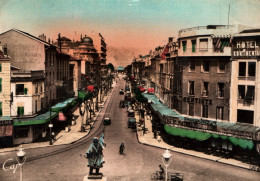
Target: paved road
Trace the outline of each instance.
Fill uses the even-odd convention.
[[[163,150],[156,148],[139,144],[134,130],[127,128],[127,119],[126,108],[119,108],[119,101],[123,99],[123,95],[119,95],[119,90],[124,87],[124,82],[121,77],[114,89],[110,105],[107,109],[112,120],[112,125],[105,127],[105,140],[107,146],[104,152],[106,162],[101,170],[108,180],[109,181],[149,181],[151,174],[157,170],[159,164],[162,164],[161,156]],[[84,176],[87,175],[88,171],[85,158],[79,156],[81,153],[85,153],[90,143],[86,142],[87,143],[62,153],[33,161],[27,162],[24,167],[24,181],[31,181],[82,181]],[[222,180],[229,181],[259,180],[260,176],[260,173],[255,172],[219,163],[193,157],[177,153],[172,153],[173,157],[173,160],[169,168],[174,172],[179,172],[183,173],[185,181],[202,180]],[[18,180],[19,178],[18,173],[14,174],[7,172],[0,170],[0,181]],[[125,155],[118,154],[119,145],[123,141],[126,147],[125,151]],[[47,152],[49,148],[43,148],[33,150],[38,153],[42,151]]]

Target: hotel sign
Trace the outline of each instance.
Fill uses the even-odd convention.
[[[260,43],[256,41],[238,41],[236,42],[235,42],[232,53],[233,58],[234,57],[238,57],[242,58],[247,57],[256,57],[260,56],[260,49],[258,45]]]
[[[2,126],[13,125],[13,120],[1,120],[0,122],[0,126]]]

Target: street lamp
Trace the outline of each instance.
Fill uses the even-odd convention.
[[[167,181],[167,168],[170,164],[172,160],[172,155],[168,149],[167,148],[163,154],[162,153],[162,158],[163,164],[164,164],[166,168],[166,172],[165,181]]]
[[[20,168],[20,181],[24,180],[23,179],[23,164],[25,163],[26,159],[26,153],[25,153],[23,148],[21,147],[23,146],[21,146],[16,154],[16,158]]]
[[[52,131],[53,124],[51,123],[48,125],[50,129],[50,140],[49,144],[52,145],[53,144],[52,141],[52,133],[51,135]]]
[[[85,112],[85,107],[84,109],[83,103],[79,105],[79,110],[81,117],[81,132],[84,132],[85,130],[83,123],[84,116]],[[82,109],[82,106],[84,111],[82,111],[81,107]]]

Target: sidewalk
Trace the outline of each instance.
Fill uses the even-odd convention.
[[[69,144],[74,142],[89,134],[91,128],[94,124],[108,98],[111,93],[111,92],[112,91],[108,92],[108,95],[103,97],[103,101],[99,104],[99,111],[95,111],[95,116],[90,120],[88,120],[89,124],[84,126],[85,128],[85,132],[81,132],[81,123],[82,119],[79,112],[79,108],[76,109],[73,113],[77,119],[75,120],[75,124],[71,126],[69,131],[65,130],[60,131],[56,136],[55,134],[56,139],[53,143],[53,145],[49,145],[49,141],[43,142],[30,143],[26,144],[22,144],[23,149],[37,148],[50,146],[57,145]],[[19,150],[17,149],[21,146],[15,146],[17,147],[4,148],[0,149],[0,153],[14,151]],[[86,119],[87,115],[85,112],[84,117],[84,124]],[[96,98],[92,99],[95,103],[96,99]],[[114,86],[115,85],[111,86],[114,87]],[[48,136],[50,135],[45,135]]]
[[[143,144],[152,146],[164,149],[168,149],[173,151],[176,152],[193,156],[218,162],[235,166],[247,169],[253,170],[258,169],[253,165],[252,165],[230,158],[228,159],[212,155],[208,155],[202,152],[200,152],[192,150],[188,150],[181,148],[175,147],[164,142],[158,135],[156,139],[155,140],[152,130],[152,124],[150,119],[149,116],[145,116],[145,124],[146,132],[147,133],[143,134],[143,130],[141,126],[138,124],[139,122],[139,118],[140,116],[136,114],[135,117],[137,121],[137,135],[139,142]]]

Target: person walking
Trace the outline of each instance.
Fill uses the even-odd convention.
[[[119,153],[122,154],[123,154],[125,147],[123,143],[122,142],[119,149]]]

